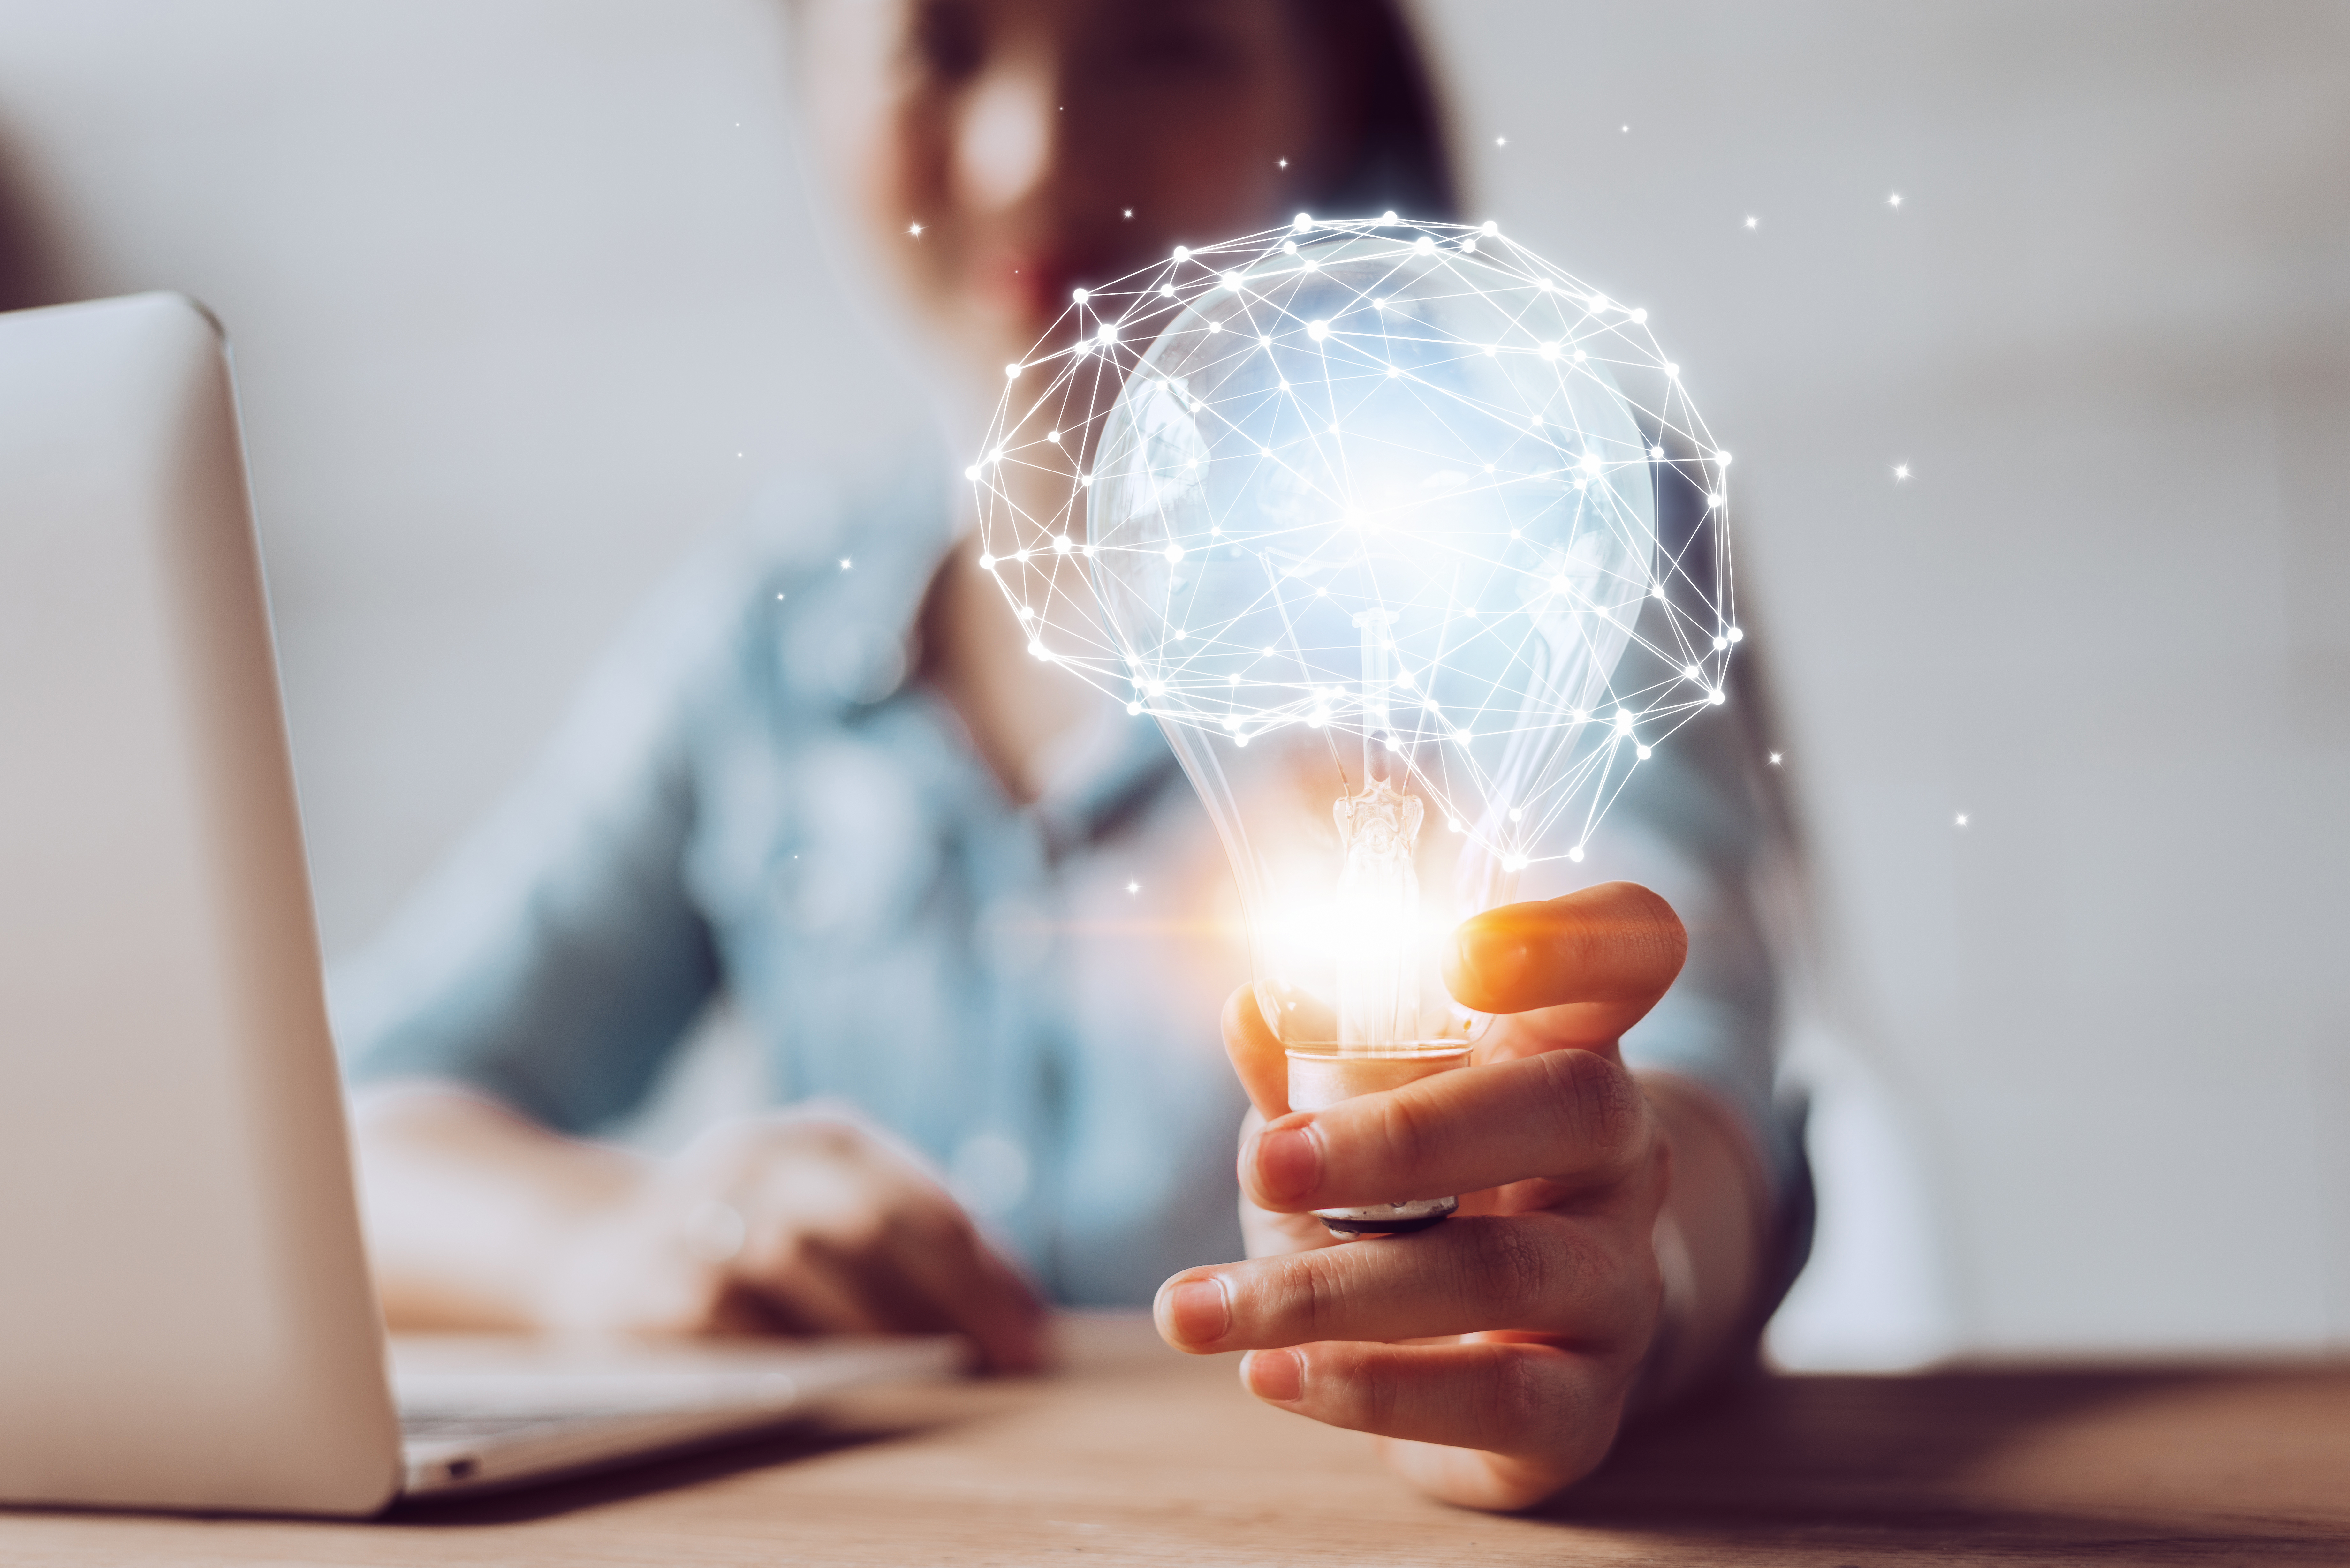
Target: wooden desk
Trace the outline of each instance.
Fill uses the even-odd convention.
[[[1141,1320],[1091,1320],[1069,1324],[1070,1370],[1059,1378],[874,1392],[843,1407],[826,1430],[504,1497],[407,1508],[368,1524],[0,1512],[0,1563],[598,1564],[1023,1563],[1050,1558],[1158,1563],[1874,1563],[1919,1553],[1951,1563],[2350,1563],[2350,1366],[1764,1379],[1627,1442],[1604,1472],[1541,1516],[1497,1519],[1448,1509],[1389,1484],[1362,1440],[1260,1406],[1238,1390],[1231,1358],[1195,1361],[1164,1351]]]

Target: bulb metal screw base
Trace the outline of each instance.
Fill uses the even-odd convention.
[[[1344,1241],[1407,1234],[1430,1228],[1451,1216],[1458,1208],[1458,1197],[1444,1197],[1361,1207],[1326,1209],[1313,1211],[1331,1234]]]

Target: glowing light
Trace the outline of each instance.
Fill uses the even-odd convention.
[[[909,228],[909,234],[914,237],[920,238],[924,226],[919,223],[912,223]]]
[[[1969,817],[1967,813],[1957,813],[1955,818],[1955,826],[1961,827],[1968,826]]]
[[[849,557],[841,557],[838,562],[838,567],[841,572],[847,572],[853,568],[853,559]]]
[[[1744,226],[1751,231],[1759,227],[1759,218],[1750,215],[1745,220]]]
[[[1888,202],[1890,206],[1897,209],[1901,206],[1903,200],[1902,196],[1897,192],[1889,195]]]
[[[1770,765],[1778,766],[1783,764],[1783,753],[1778,752],[1771,752],[1768,758]]]
[[[1894,475],[1898,482],[1907,481],[1910,476],[1910,469],[1907,463],[1895,465]]]

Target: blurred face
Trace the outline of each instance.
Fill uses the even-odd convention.
[[[1285,219],[1284,196],[1324,156],[1314,130],[1326,122],[1324,82],[1294,34],[1287,6],[1267,0],[806,0],[801,70],[820,159],[870,250],[977,391],[992,399],[1004,363],[1027,353],[1068,304],[1072,288],[1105,282],[1165,254],[1176,244],[1210,243]]]

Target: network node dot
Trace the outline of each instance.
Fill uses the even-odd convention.
[[[1089,291],[1081,287],[1073,290],[1072,296],[1073,302],[1078,305],[1083,305],[1087,303],[1089,297]]]
[[[1646,744],[1640,744],[1636,747],[1636,756],[1642,761],[1649,760],[1653,754],[1651,747]]]

